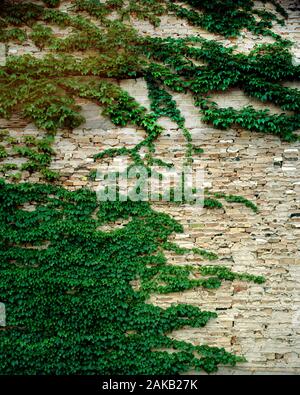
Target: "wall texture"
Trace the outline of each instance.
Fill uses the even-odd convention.
[[[219,318],[211,321],[204,329],[187,329],[172,333],[175,338],[189,341],[196,344],[206,343],[224,347],[228,350],[246,355],[248,362],[239,366],[233,374],[244,372],[249,373],[267,372],[300,373],[300,164],[300,144],[284,143],[274,136],[263,136],[240,130],[220,131],[209,127],[201,122],[197,111],[188,95],[177,94],[174,98],[186,119],[186,125],[191,131],[195,144],[203,148],[205,152],[194,166],[203,167],[206,187],[215,192],[222,191],[247,197],[259,206],[259,213],[255,214],[243,206],[225,203],[224,210],[199,210],[190,206],[179,207],[163,204],[157,205],[157,209],[170,213],[184,225],[185,233],[176,236],[176,241],[180,246],[206,248],[220,254],[221,263],[239,272],[246,272],[266,276],[267,280],[262,286],[235,281],[215,291],[197,289],[179,294],[153,295],[151,301],[161,306],[167,306],[175,302],[191,303],[207,310],[218,311]],[[75,189],[84,186],[96,188],[98,184],[88,180],[89,171],[98,168],[92,156],[105,148],[135,145],[142,138],[144,132],[131,127],[117,128],[107,119],[99,115],[99,107],[87,101],[80,101],[87,122],[71,132],[61,131],[56,136],[54,147],[56,155],[50,168],[61,171],[63,184],[68,188]],[[237,44],[237,51],[248,52],[256,43],[265,41],[244,32],[237,40],[225,40],[221,37],[191,28],[185,21],[170,17],[163,17],[161,27],[155,28],[145,22],[132,20],[133,25],[143,34],[163,37],[170,35],[180,37],[195,33],[218,40],[227,45]],[[160,122],[166,129],[157,142],[157,154],[162,159],[180,163],[185,155],[184,140],[176,124],[161,118]],[[276,30],[295,42],[293,49],[295,58],[300,58],[300,9],[293,0],[285,0],[281,2],[290,14],[285,27],[277,26]],[[238,89],[213,97],[218,104],[225,107],[232,106],[238,108],[250,103],[257,108],[264,108],[261,104],[247,97]],[[41,136],[43,133],[21,119],[16,113],[10,121],[0,120],[0,127],[9,129],[11,136],[18,138],[24,134]],[[121,86],[145,106],[149,106],[145,83],[142,79],[119,81]],[[5,63],[5,54],[33,53],[41,57],[37,48],[29,41],[22,45],[0,46],[0,63]],[[170,254],[169,258],[171,263],[198,262],[192,254],[182,257]],[[31,181],[39,181],[39,175],[23,172],[22,178]],[[274,105],[271,112],[281,112]],[[224,369],[220,373],[232,371]],[[67,6],[62,2],[61,9]],[[57,31],[58,36],[65,33]]]

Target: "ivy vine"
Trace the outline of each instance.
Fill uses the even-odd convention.
[[[150,292],[166,293],[186,290],[196,287],[215,289],[221,286],[222,282],[237,279],[262,283],[264,277],[235,273],[225,267],[214,265],[203,265],[201,261],[217,259],[216,255],[208,251],[197,249],[189,250],[181,248],[167,240],[173,232],[183,232],[182,226],[167,214],[157,213],[145,202],[109,202],[98,204],[95,192],[84,189],[72,192],[56,186],[24,183],[18,184],[8,184],[1,181],[0,186],[0,233],[1,279],[0,300],[6,304],[8,325],[0,330],[0,372],[8,374],[134,374],[166,374],[183,372],[193,368],[214,372],[220,363],[234,365],[244,359],[219,348],[206,346],[194,346],[185,342],[173,340],[167,334],[184,326],[203,327],[211,319],[217,316],[214,312],[201,311],[198,307],[182,304],[173,305],[164,310],[147,302]],[[182,254],[192,252],[199,256],[199,266],[176,266],[168,265],[164,250],[172,250]],[[107,232],[101,231],[101,226],[117,219],[130,219],[124,227]],[[139,289],[132,288],[132,280],[140,283]],[[190,279],[191,274],[196,274],[197,279]]]

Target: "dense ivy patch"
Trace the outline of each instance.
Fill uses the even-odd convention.
[[[195,104],[203,115],[203,120],[220,129],[226,129],[236,125],[251,131],[274,134],[286,141],[293,141],[299,138],[294,132],[300,128],[299,99],[299,90],[281,86],[283,80],[299,79],[299,66],[292,65],[292,58],[285,44],[263,46],[249,55],[234,55],[231,49],[226,49],[219,44],[194,37],[190,39],[149,39],[148,46],[142,49],[146,56],[165,63],[168,67],[152,62],[145,67],[145,77],[148,83],[150,98],[152,102],[152,113],[146,113],[145,109],[117,85],[102,79],[92,78],[88,79],[71,75],[75,74],[101,74],[101,59],[84,59],[79,61],[71,57],[49,55],[41,60],[27,56],[8,59],[6,67],[2,71],[3,78],[0,77],[0,113],[8,118],[19,104],[24,107],[24,115],[30,117],[39,127],[53,133],[58,127],[71,128],[79,126],[83,121],[75,102],[75,97],[82,97],[95,101],[104,108],[103,112],[117,125],[126,126],[129,122],[146,130],[147,137],[133,149],[112,149],[97,155],[94,159],[128,153],[136,162],[151,165],[155,148],[155,141],[162,131],[156,120],[161,116],[167,116],[177,122],[185,137],[187,146],[187,157],[190,158],[195,151],[190,134],[184,125],[184,119],[167,90],[185,93],[189,91],[194,95]],[[237,110],[230,108],[220,108],[208,98],[209,94],[215,91],[224,91],[232,87],[238,87],[244,90],[247,94],[264,102],[272,102],[291,113],[272,114],[267,110],[256,110],[250,106]],[[194,66],[186,57],[207,61],[208,66]],[[142,161],[139,152],[142,147],[148,149],[147,161]],[[189,43],[202,43],[202,48],[189,47]],[[92,69],[88,62],[94,62]],[[51,66],[59,62],[55,69]],[[61,96],[64,91],[68,96]]]
[[[243,359],[218,348],[203,346],[193,346],[188,343],[172,340],[167,334],[184,326],[202,327],[211,319],[216,317],[216,313],[203,311],[192,305],[175,304],[164,310],[146,302],[152,291],[165,293],[180,291],[200,286],[211,289],[218,288],[224,280],[230,281],[237,279],[262,283],[264,279],[258,276],[232,273],[227,267],[201,264],[201,257],[207,260],[216,259],[215,255],[204,250],[194,249],[194,253],[199,255],[199,266],[169,266],[164,255],[165,248],[182,254],[192,252],[167,241],[173,232],[182,232],[182,226],[168,215],[153,211],[148,203],[136,202],[98,203],[94,192],[83,189],[73,192],[54,186],[38,184],[7,184],[2,181],[0,185],[0,250],[1,272],[0,300],[6,304],[7,314],[7,326],[0,331],[0,373],[42,374],[99,373],[105,374],[176,373],[193,368],[214,372],[219,364],[234,364]],[[101,231],[101,226],[117,219],[131,219],[124,227],[107,232]],[[138,290],[132,287],[133,280],[138,280],[140,284]]]
[[[291,43],[273,34],[274,44],[260,45],[247,55],[234,53],[234,47],[225,47],[221,44],[197,36],[184,39],[143,37],[126,22],[129,18],[147,19],[155,25],[159,24],[159,17],[166,13],[172,13],[188,19],[190,23],[227,36],[236,36],[244,27],[259,34],[271,34],[272,23],[279,20],[275,13],[257,10],[252,1],[186,1],[186,6],[179,5],[175,2],[147,0],[129,1],[127,5],[122,1],[108,1],[104,3],[90,0],[71,1],[73,14],[67,13],[55,8],[48,8],[31,3],[7,4],[0,10],[0,39],[5,42],[13,40],[22,41],[29,37],[38,47],[48,52],[41,60],[28,55],[8,57],[6,66],[0,68],[0,116],[9,117],[17,108],[22,110],[24,116],[34,121],[38,127],[52,133],[59,128],[74,128],[84,122],[75,103],[76,96],[84,97],[97,102],[116,125],[125,126],[128,122],[144,128],[148,137],[135,148],[125,152],[141,163],[139,151],[144,146],[149,152],[144,165],[151,165],[155,148],[154,142],[162,129],[155,123],[159,116],[169,116],[183,130],[187,146],[187,158],[191,158],[194,152],[190,134],[184,127],[184,119],[170,95],[172,91],[192,94],[203,120],[221,129],[237,126],[251,131],[274,134],[287,141],[293,141],[299,137],[294,133],[300,126],[299,105],[299,91],[281,85],[288,80],[299,80],[299,66],[295,65],[289,49]],[[237,86],[248,95],[265,103],[271,102],[282,108],[282,114],[274,115],[265,110],[260,112],[250,106],[239,110],[220,108],[208,98],[212,92],[224,91]],[[114,82],[107,82],[107,78],[123,79],[142,76],[147,80],[153,113],[148,114],[140,105]],[[55,25],[61,28],[68,28],[71,32],[64,38],[56,37],[52,30]],[[286,18],[286,12],[274,1],[270,1],[276,6],[277,13]],[[52,7],[59,5],[58,0],[45,3]],[[205,65],[197,66],[193,61],[201,61]],[[115,155],[120,152],[110,151],[106,154]],[[116,19],[109,18],[114,11]]]

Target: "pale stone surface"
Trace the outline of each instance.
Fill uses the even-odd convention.
[[[95,104],[91,103],[87,103],[89,104],[83,104],[82,107],[82,115],[85,117],[86,121],[81,125],[80,126],[81,129],[88,130],[92,129],[101,128],[102,130],[106,130],[114,128],[114,126],[110,120],[106,117],[101,114],[101,108]]]
[[[281,108],[269,103],[264,104],[258,100],[247,96],[244,92],[239,89],[233,88],[225,92],[217,93],[210,95],[212,101],[216,102],[219,107],[228,107],[228,103],[230,103],[230,106],[238,110],[246,106],[253,106],[256,110],[260,110],[264,108],[268,108],[271,114],[279,114],[285,112]],[[286,113],[290,112],[285,111]]]

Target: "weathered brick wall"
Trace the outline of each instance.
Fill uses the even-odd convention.
[[[240,366],[237,372],[283,372],[300,373],[300,168],[300,143],[289,144],[281,142],[278,138],[239,130],[222,131],[213,129],[202,123],[189,95],[176,94],[174,98],[186,119],[186,126],[190,129],[195,143],[206,151],[195,165],[204,169],[206,187],[213,191],[222,191],[247,197],[259,206],[259,213],[255,214],[244,206],[225,204],[225,210],[200,210],[191,206],[157,205],[157,209],[169,212],[184,225],[185,233],[175,237],[178,245],[203,247],[218,253],[223,264],[239,272],[247,272],[266,276],[267,280],[262,286],[235,281],[224,285],[217,291],[197,289],[179,294],[153,295],[151,301],[161,306],[167,306],[175,302],[191,303],[207,310],[217,311],[220,317],[201,329],[186,329],[175,332],[171,336],[198,344],[205,343],[224,347],[228,350],[245,355],[248,362]],[[89,171],[98,167],[93,161],[93,155],[107,148],[134,145],[143,138],[144,132],[131,127],[117,128],[108,120],[99,114],[99,107],[87,101],[82,101],[83,113],[87,122],[71,132],[61,131],[57,134],[54,147],[57,154],[50,167],[61,172],[64,185],[71,189],[87,186],[96,188],[97,184],[88,180]],[[166,129],[157,142],[157,158],[179,163],[185,155],[184,139],[176,124],[162,118],[160,122]],[[200,32],[183,21],[172,17],[163,17],[161,26],[157,28],[140,21],[131,21],[141,33],[159,36],[182,36]],[[277,26],[276,30],[296,42],[292,50],[296,58],[300,58],[300,14],[295,1],[281,1],[289,12],[290,17],[285,27]],[[238,107],[251,104],[257,108],[264,108],[260,103],[248,98],[238,89],[213,97],[220,105]],[[244,32],[237,40],[228,40],[203,31],[202,36],[219,40],[227,45],[237,44],[237,51],[248,52],[256,43],[265,41]],[[0,126],[9,128],[11,136],[43,134],[31,124],[21,123],[17,113],[11,121],[0,120]],[[121,81],[120,85],[145,106],[149,105],[145,84],[142,79]],[[32,43],[28,42],[24,46],[9,45],[5,50],[0,47],[0,62],[4,62],[4,53],[17,54],[28,52],[41,56]],[[192,254],[183,257],[169,254],[170,263],[196,263],[198,258]],[[23,177],[30,181],[39,181],[38,174],[31,175],[24,173]],[[272,112],[281,112],[276,106],[270,106]],[[63,1],[61,8],[67,6]]]

